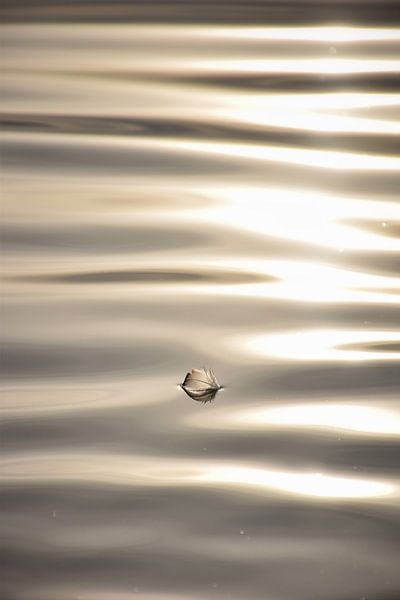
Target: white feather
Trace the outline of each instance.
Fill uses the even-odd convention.
[[[204,369],[192,369],[191,372],[188,372],[181,386],[184,391],[192,398],[203,402],[207,402],[212,400],[221,388],[212,370],[203,368]]]

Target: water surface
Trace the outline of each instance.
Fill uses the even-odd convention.
[[[399,597],[400,322],[399,81],[400,28],[394,2],[305,3],[232,3],[228,10],[219,3],[119,2],[41,3],[31,0],[22,12],[12,3],[3,3],[3,90],[0,109],[2,129],[2,206],[3,314],[1,504],[3,598],[20,600],[205,600],[394,600]],[[211,366],[225,388],[206,406],[189,399],[178,386],[189,368]]]

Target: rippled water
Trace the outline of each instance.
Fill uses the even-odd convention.
[[[351,4],[303,3],[271,3],[271,13],[260,3],[232,2],[228,11],[219,3],[93,3],[40,3],[30,0],[21,12],[11,3],[4,8],[9,24],[3,26],[3,90],[1,102],[3,182],[3,374],[1,478],[3,598],[22,600],[234,599],[243,600],[394,600],[400,597],[399,550],[400,321],[399,316],[400,215],[399,194],[400,37],[393,2]],[[189,368],[211,366],[225,387],[210,404],[195,403],[178,386]]]

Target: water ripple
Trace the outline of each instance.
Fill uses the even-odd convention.
[[[1,553],[3,596],[15,600],[162,600],[231,598],[237,600],[395,600],[400,586],[398,565],[399,445],[400,428],[399,235],[400,34],[397,2],[270,1],[266,2],[218,1],[24,2],[23,10],[8,0],[1,4],[3,46],[0,115],[2,147],[2,223],[3,315],[1,435]],[[189,368],[212,367],[224,388],[207,406],[193,401],[178,387]]]

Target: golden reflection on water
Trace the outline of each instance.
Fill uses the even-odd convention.
[[[275,429],[285,431],[289,428],[297,429],[306,433],[312,431],[327,435],[346,435],[353,436],[357,434],[361,436],[383,438],[387,437],[396,439],[400,437],[400,414],[398,404],[394,399],[383,406],[371,405],[367,396],[364,404],[345,403],[343,397],[340,403],[334,401],[322,403],[305,403],[300,397],[296,403],[287,404],[283,401],[272,403],[267,406],[260,404],[249,407],[244,405],[236,407],[229,412],[223,409],[214,410],[212,424],[201,414],[191,415],[188,420],[191,426],[202,429],[212,428],[218,430],[254,431],[261,430],[273,432]]]
[[[398,135],[400,132],[400,125],[389,120],[387,121],[375,119],[369,119],[350,116],[308,112],[296,110],[287,115],[287,110],[268,110],[267,114],[264,108],[258,110],[252,107],[243,109],[239,108],[231,111],[224,111],[224,117],[232,121],[239,120],[245,123],[251,123],[260,127],[265,126],[289,128],[313,131],[330,132],[347,132],[377,134]]]
[[[264,427],[270,425],[275,425],[283,427],[290,426],[305,428],[317,427],[386,436],[400,436],[400,412],[386,408],[360,405],[342,404],[315,404],[306,404],[286,405],[243,411],[234,415],[234,421],[240,426]]]
[[[288,473],[250,468],[246,469],[241,467],[225,468],[218,467],[214,471],[201,477],[202,480],[218,483],[229,483],[238,484],[244,487],[253,486],[257,489],[261,488],[277,490],[290,494],[301,495],[309,497],[328,498],[332,500],[357,498],[358,499],[379,497],[397,493],[395,486],[387,483],[368,480],[332,476],[319,473]]]
[[[398,29],[386,27],[382,28],[350,27],[346,26],[321,26],[317,27],[256,27],[248,28],[242,27],[220,28],[210,29],[209,35],[224,36],[237,38],[256,39],[291,40],[343,42],[371,41],[376,40],[393,40],[400,41],[400,33]]]
[[[348,331],[337,329],[335,330],[306,330],[267,335],[258,335],[247,338],[243,338],[238,342],[238,346],[246,355],[249,351],[259,356],[280,358],[289,360],[308,361],[400,361],[400,350],[392,351],[386,348],[381,351],[368,350],[368,346],[377,342],[390,347],[391,343],[399,347],[400,341],[400,331]],[[357,344],[363,348],[358,351],[345,346]]]
[[[57,136],[53,134],[51,140],[47,134],[23,134],[23,138],[17,133],[10,135],[3,132],[1,139],[6,143],[14,139],[28,142],[32,140],[39,148],[50,141],[57,146],[69,146],[81,142],[90,145],[105,147],[115,151],[120,150],[145,151],[150,149],[167,153],[185,153],[189,152],[198,155],[210,155],[279,163],[338,171],[400,171],[400,158],[396,156],[375,155],[360,153],[342,152],[301,148],[262,145],[213,143],[198,141],[167,140],[160,138],[154,138],[150,140],[145,138],[127,139],[110,136],[106,137],[100,136],[95,137],[74,135],[62,136]]]
[[[99,598],[234,598],[286,600],[383,597],[400,588],[392,533],[400,494],[397,457],[400,432],[399,379],[400,227],[398,143],[400,106],[399,75],[400,30],[389,19],[387,27],[341,25],[301,26],[255,26],[198,24],[18,23],[4,25],[3,88],[0,104],[3,150],[4,379],[0,429],[5,444],[0,469],[4,486],[5,530],[11,547],[6,585],[17,600]],[[189,368],[211,366],[226,388],[206,407],[190,401],[177,386]]]
[[[196,210],[193,214],[194,219],[203,219],[209,223],[216,222],[232,225],[259,234],[299,241],[308,244],[329,247],[338,250],[370,250],[399,252],[400,242],[398,238],[385,235],[388,220],[400,221],[400,206],[394,202],[373,202],[369,200],[337,196],[330,196],[324,193],[318,194],[304,190],[246,187],[233,187],[228,187],[205,190],[205,196],[215,203],[203,210]],[[371,233],[349,223],[356,219],[368,222],[380,222],[382,234]]]
[[[219,156],[268,161],[332,170],[400,171],[400,157],[384,156],[365,154],[357,154],[348,152],[324,151],[276,146],[258,145],[247,145],[195,142],[188,142],[176,140],[170,142],[163,140],[156,140],[150,144],[164,150],[189,151],[200,155],[204,153]],[[149,142],[142,140],[144,147],[148,146]]]
[[[24,457],[12,456],[7,460],[2,460],[2,478],[5,483],[42,482],[84,481],[101,483],[111,486],[175,486],[186,486],[212,483],[217,489],[228,484],[235,484],[250,494],[253,488],[256,493],[263,490],[270,490],[285,494],[323,498],[333,501],[343,499],[365,499],[384,496],[398,497],[399,489],[397,484],[381,481],[308,472],[287,472],[266,468],[262,469],[220,462],[216,466],[211,462],[203,461],[200,466],[197,460],[192,461],[182,459],[178,462],[158,457],[154,460],[150,457],[140,457],[97,455],[87,457],[83,454],[75,455],[71,453],[64,456],[53,455],[38,457]]]

